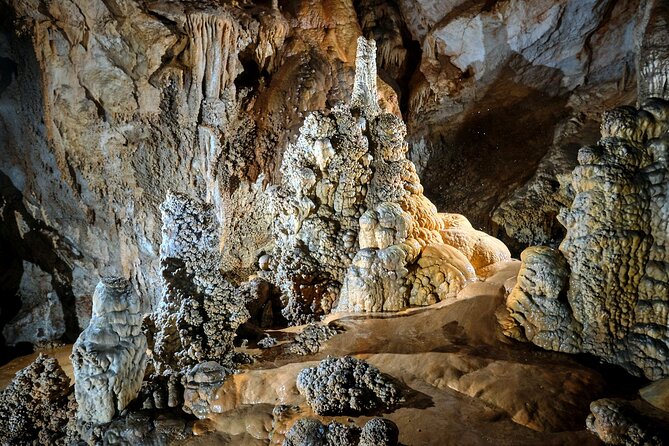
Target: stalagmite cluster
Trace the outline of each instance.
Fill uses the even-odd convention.
[[[228,363],[233,352],[232,343],[237,327],[249,318],[243,297],[232,284],[225,279],[221,271],[221,255],[219,247],[219,227],[212,206],[180,194],[169,193],[161,208],[163,219],[163,241],[161,245],[161,262],[163,270],[164,292],[158,308],[151,318],[150,324],[153,332],[153,357],[159,370],[173,369],[177,371],[206,360]]]
[[[329,114],[313,113],[306,118],[296,142],[288,147],[282,165],[283,183],[275,199],[278,217],[274,228],[276,248],[268,268],[272,270],[269,276],[280,285],[285,297],[284,316],[295,323],[302,323],[331,311],[336,302],[336,311],[397,311],[412,305],[428,305],[453,296],[468,282],[476,279],[476,272],[495,262],[510,258],[509,251],[501,242],[473,228],[463,216],[438,213],[435,207],[425,196],[413,163],[407,159],[406,127],[398,117],[380,111],[376,91],[375,43],[359,38],[354,85],[350,107],[335,107]]]
[[[669,162],[669,103],[659,99],[648,99],[638,110],[630,107],[617,108],[604,115],[601,128],[601,139],[595,146],[581,148],[578,165],[570,178],[574,197],[570,208],[561,210],[559,218],[568,231],[559,251],[542,247],[529,248],[522,255],[523,262],[516,287],[506,299],[510,317],[506,326],[507,334],[520,339],[527,339],[544,348],[567,352],[589,352],[609,362],[621,365],[634,374],[656,379],[669,374]]]
[[[128,281],[118,277],[103,278],[96,288],[93,298],[93,312],[89,325],[81,334],[73,346],[72,356],[75,378],[75,394],[78,405],[77,416],[79,420],[96,424],[108,423],[138,395],[144,376],[147,360],[147,341],[141,330],[142,317],[139,298]]]

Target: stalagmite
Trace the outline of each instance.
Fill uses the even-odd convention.
[[[109,422],[119,413],[138,395],[144,375],[147,362],[147,341],[141,330],[142,317],[139,298],[128,281],[119,277],[102,278],[96,289],[93,298],[93,313],[89,325],[81,334],[73,346],[72,359],[75,377],[75,395],[78,405],[77,417],[82,421],[98,424]]]

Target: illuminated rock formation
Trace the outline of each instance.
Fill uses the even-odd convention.
[[[507,321],[506,333],[520,339],[527,339],[544,348],[568,352],[587,352],[624,367],[632,373],[654,379],[669,375],[669,188],[668,139],[669,119],[669,103],[651,98],[638,109],[622,107],[604,114],[601,130],[602,138],[595,146],[582,148],[579,153],[579,165],[572,174],[571,181],[575,196],[570,208],[561,211],[559,218],[568,231],[559,252],[545,248],[530,248],[522,254],[523,263],[516,287],[508,297],[507,303],[512,321]]]
[[[225,279],[221,270],[221,255],[219,247],[219,227],[212,206],[180,194],[169,193],[161,207],[163,218],[163,241],[161,245],[161,261],[163,266],[164,292],[157,311],[152,315],[152,324],[155,329],[152,347],[157,368],[179,370],[206,360],[228,362],[232,353],[232,343],[237,327],[249,318],[244,299],[234,286]]]
[[[74,345],[71,358],[75,376],[75,395],[78,405],[77,418],[82,421],[98,424],[109,422],[129,404],[138,394],[142,383],[147,362],[147,341],[141,330],[142,317],[139,298],[128,281],[122,278],[112,277],[102,279],[95,291],[93,298],[93,313],[89,325],[81,334]]]
[[[274,225],[277,245],[272,262],[274,281],[280,285],[286,300],[284,316],[296,323],[306,322],[331,311],[336,301],[338,311],[397,311],[412,305],[427,305],[455,295],[466,283],[476,278],[475,271],[511,255],[502,243],[483,233],[474,230],[464,217],[438,213],[435,207],[425,196],[413,163],[407,159],[406,127],[398,117],[380,111],[376,94],[375,44],[360,37],[351,107],[335,107],[329,114],[313,113],[306,118],[297,141],[288,147],[282,165],[284,180],[275,200],[279,217]]]

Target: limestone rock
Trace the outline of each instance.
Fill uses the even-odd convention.
[[[669,438],[669,432],[658,425],[657,420],[653,420],[639,413],[629,402],[613,399],[603,399],[592,402],[590,406],[591,413],[588,417],[586,423],[589,430],[595,434],[608,445],[633,446],[659,446],[666,445],[667,438]]]
[[[304,327],[304,329],[299,333],[288,347],[288,351],[295,354],[304,356],[317,353],[326,341],[337,334],[341,331],[335,327],[318,323],[311,323]]]
[[[38,445],[53,445],[64,446],[72,443],[73,427],[70,422],[74,417],[76,406],[71,390],[70,381],[58,363],[56,359],[41,354],[29,366],[18,372],[8,387],[0,392],[0,444],[13,445],[25,444]]]
[[[637,59],[639,80],[638,85],[638,97],[640,103],[652,97],[669,99],[669,78],[666,73],[669,68],[669,7],[665,2],[654,0],[645,3],[645,9],[641,10],[646,25],[641,42]]]
[[[107,423],[137,397],[143,380],[147,362],[147,341],[141,330],[142,316],[140,312],[140,302],[131,285],[127,280],[118,277],[102,278],[96,289],[93,298],[93,314],[89,325],[81,334],[74,345],[71,357],[75,376],[75,394],[78,405],[77,418],[82,421],[97,424]]]
[[[184,403],[183,410],[200,418],[205,418],[209,413],[212,405],[218,397],[217,391],[227,376],[232,374],[232,370],[228,369],[213,361],[207,361],[199,364],[192,368],[187,375],[183,377],[184,389]]]
[[[396,446],[398,442],[398,436],[399,434],[398,427],[390,420],[382,418],[372,418],[362,428],[359,446]]]
[[[303,323],[330,312],[336,303],[336,311],[398,311],[412,305],[428,305],[453,296],[468,282],[476,278],[472,261],[478,270],[497,261],[511,258],[508,249],[500,242],[465,225],[466,219],[442,216],[425,196],[413,163],[407,159],[406,128],[401,119],[392,114],[379,112],[377,95],[371,93],[376,87],[376,69],[372,43],[360,38],[353,97],[349,107],[337,106],[329,113],[313,113],[306,117],[297,141],[287,148],[282,164],[283,182],[274,199],[277,218],[274,228],[276,246],[266,276],[279,285],[284,293],[284,316],[293,323]],[[451,219],[462,222],[459,231],[446,225]]]
[[[320,362],[317,367],[307,368],[301,371],[297,378],[297,388],[318,415],[337,415],[366,413],[376,409],[391,409],[403,400],[400,390],[374,367],[364,361],[346,356],[341,358],[328,357]]]
[[[563,209],[558,217],[568,232],[558,252],[541,248],[531,248],[523,254],[523,266],[516,287],[507,300],[507,305],[524,336],[543,347],[566,352],[587,352],[624,367],[632,373],[654,379],[669,375],[669,333],[667,322],[669,310],[669,253],[667,246],[669,213],[668,164],[669,104],[659,98],[645,101],[640,110],[629,107],[618,108],[604,115],[601,128],[602,139],[594,146],[582,148],[570,182],[575,194],[571,207]]]
[[[299,418],[286,434],[283,446],[396,446],[398,442],[398,428],[391,420],[380,418],[373,418],[365,423],[362,429],[355,425],[345,425],[333,420],[325,426],[319,420],[312,418]]]
[[[62,305],[52,285],[52,276],[44,271],[37,265],[24,261],[18,298],[21,299],[21,312],[3,328],[2,333],[8,345],[13,345],[19,342],[29,342],[33,344],[44,341],[56,340],[65,333],[65,326]]]
[[[163,241],[161,245],[161,256],[163,268],[164,289],[162,299],[157,310],[152,316],[152,325],[155,329],[152,348],[154,360],[158,370],[170,369],[178,371],[206,360],[228,363],[233,352],[232,342],[237,327],[249,318],[245,299],[229,281],[225,279],[221,270],[221,254],[219,244],[219,227],[212,206],[180,194],[170,193],[161,207],[163,218]]]

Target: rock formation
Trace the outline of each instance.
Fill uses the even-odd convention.
[[[280,165],[286,148],[308,112],[327,109],[352,97],[356,40],[361,35],[376,39],[379,107],[407,119],[409,153],[422,177],[427,196],[441,209],[466,213],[476,228],[486,230],[489,212],[530,176],[550,145],[553,127],[570,108],[581,112],[595,102],[629,103],[636,75],[634,58],[648,15],[639,11],[640,0],[540,0],[532,3],[501,0],[494,3],[368,0],[297,0],[289,2],[216,2],[45,0],[9,0],[0,5],[0,147],[0,202],[5,201],[0,224],[3,250],[10,253],[3,265],[11,274],[0,282],[0,291],[13,296],[19,287],[23,262],[31,262],[52,276],[53,288],[62,307],[67,336],[72,342],[89,321],[91,293],[98,277],[117,273],[129,277],[147,307],[155,310],[161,294],[161,228],[159,207],[168,190],[179,190],[212,204],[220,222],[222,243],[237,248],[223,250],[222,269],[246,280],[259,258],[273,250],[268,188],[281,183]],[[1,326],[20,312],[19,302],[2,301]],[[590,100],[576,103],[571,98],[585,91],[593,93]],[[26,331],[37,331],[36,318],[26,318]],[[42,311],[26,302],[22,313]],[[522,105],[533,113],[513,113]]]
[[[76,408],[72,395],[70,380],[65,374],[56,359],[40,354],[34,362],[17,373],[9,386],[0,392],[0,444],[5,445],[29,444],[34,445],[54,445],[63,446],[71,444],[72,422]]]
[[[374,410],[391,409],[403,400],[401,393],[395,384],[382,375],[375,367],[361,360],[347,356],[340,358],[328,357],[320,362],[317,367],[309,368],[302,370],[297,377],[297,388],[305,397],[308,403],[318,415],[339,415],[367,413]]]
[[[572,174],[571,183],[575,195],[570,208],[562,210],[559,217],[568,232],[558,251],[547,248],[530,248],[521,255],[523,262],[517,284],[507,301],[512,321],[506,328],[509,335],[530,341],[545,348],[568,352],[589,352],[609,362],[621,365],[634,374],[656,379],[669,374],[669,333],[667,318],[669,311],[669,253],[667,244],[669,215],[668,164],[669,103],[651,98],[638,110],[626,106],[604,114],[601,130],[602,138],[595,146],[582,148],[579,153],[579,165]]]
[[[381,418],[372,418],[361,428],[355,425],[344,425],[334,420],[326,425],[313,418],[299,418],[286,434],[283,446],[396,446],[398,442],[398,428],[392,421]]]
[[[641,414],[630,402],[608,398],[595,401],[590,406],[591,412],[586,421],[588,429],[598,436],[606,445],[635,446],[665,446],[669,437],[669,430],[662,426],[660,421]]]
[[[225,279],[221,269],[220,233],[213,206],[181,194],[169,193],[161,207],[163,219],[163,241],[161,245],[161,261],[163,270],[164,290],[158,309],[151,317],[153,359],[158,370],[172,369],[178,371],[185,367],[190,367],[207,360],[228,363],[233,352],[232,343],[237,327],[249,318],[245,299],[229,281]]]
[[[407,159],[406,127],[394,114],[380,112],[376,92],[375,44],[359,38],[354,85],[350,107],[335,107],[329,114],[315,113],[307,116],[297,141],[288,147],[282,164],[283,184],[276,194],[275,202],[278,215],[274,229],[277,246],[268,267],[272,279],[281,286],[285,298],[284,317],[295,323],[302,323],[331,311],[336,302],[338,311],[397,311],[412,305],[428,305],[453,296],[468,282],[475,279],[475,272],[493,263],[510,257],[509,251],[502,243],[479,231],[475,231],[464,217],[452,214],[439,214],[433,204],[425,197],[413,163]]]
[[[7,343],[11,345],[21,342],[29,342],[35,344],[41,341],[48,341],[60,338],[65,332],[65,326],[62,305],[51,283],[52,277],[38,266],[29,262],[23,262],[23,272],[17,298],[21,299],[21,310],[4,328],[2,333]]]
[[[100,424],[109,422],[129,404],[138,394],[143,380],[147,362],[147,341],[141,330],[142,318],[139,298],[128,281],[118,277],[103,278],[96,288],[93,298],[93,312],[89,326],[81,334],[73,346],[72,361],[75,377],[75,394],[78,405],[77,418],[82,421]]]
[[[669,99],[669,77],[667,73],[669,69],[669,5],[662,1],[654,0],[646,2],[643,18],[647,23],[641,42],[637,58],[638,70],[638,99],[640,103],[652,97]]]

